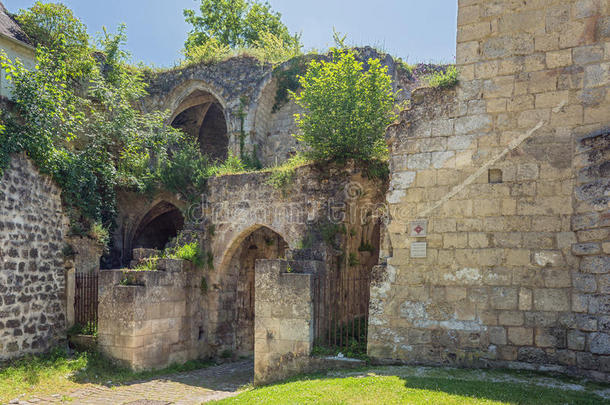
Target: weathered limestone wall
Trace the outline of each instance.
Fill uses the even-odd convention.
[[[314,334],[313,303],[313,274],[305,274],[294,271],[289,272],[289,262],[285,260],[258,260],[256,264],[255,281],[256,296],[255,307],[256,316],[255,321],[255,384],[262,384],[279,380],[305,371],[309,368],[310,355],[313,345]]]
[[[369,265],[367,252],[358,252],[361,241],[370,241],[375,231],[374,224],[360,224],[359,218],[371,219],[383,196],[379,180],[366,178],[361,170],[353,167],[348,168],[306,166],[296,169],[293,180],[283,188],[277,189],[268,183],[271,173],[251,173],[210,178],[201,222],[188,226],[205,234],[205,249],[212,254],[213,268],[207,271],[209,316],[208,341],[218,355],[227,349],[235,353],[248,347],[243,345],[248,333],[235,333],[236,326],[250,328],[249,313],[242,301],[251,299],[252,294],[246,286],[252,276],[251,261],[257,259],[295,258],[320,261],[329,266],[336,266],[342,252],[325,244],[320,233],[322,224],[334,223],[345,223],[347,229],[355,229],[348,235],[336,235],[353,239],[349,245],[346,241],[344,246],[359,257],[363,267]],[[348,215],[353,212],[353,220]]]
[[[609,256],[602,246],[608,235],[608,134],[610,126],[610,2],[601,0],[528,2],[464,0],[459,2],[457,58],[461,81],[455,90],[421,90],[413,94],[412,108],[403,113],[402,122],[390,129],[392,182],[387,197],[390,215],[380,256],[388,263],[376,269],[376,281],[371,289],[369,353],[372,357],[426,363],[472,365],[515,365],[521,367],[542,367],[581,372],[608,381],[610,369],[610,313],[607,283]],[[427,238],[411,237],[411,220],[427,220]],[[426,258],[411,258],[413,242],[427,242]]]
[[[258,106],[255,113],[254,126],[254,136],[252,142],[252,147],[256,147],[258,157],[264,166],[272,166],[283,163],[291,154],[302,149],[302,145],[300,145],[292,134],[297,134],[298,129],[294,120],[294,114],[302,112],[300,108],[291,100],[286,102],[275,111],[274,110],[275,103],[278,86],[277,79],[270,77],[270,81],[263,89],[257,102]]]
[[[175,363],[183,363],[189,360],[209,357],[208,348],[205,336],[206,315],[204,298],[205,290],[202,286],[202,273],[186,262],[180,260],[160,259],[158,263],[159,271],[134,271],[106,270],[100,272],[98,343],[100,350],[110,356],[137,370],[160,369]]]
[[[14,155],[0,182],[0,361],[31,353],[40,353],[51,347],[65,336],[66,316],[64,265],[62,245],[67,226],[67,219],[62,212],[60,191],[49,177],[40,175],[31,162],[23,155]]]

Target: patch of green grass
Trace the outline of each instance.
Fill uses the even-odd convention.
[[[483,380],[433,377],[386,375],[363,371],[355,373],[336,373],[332,376],[320,374],[294,378],[281,383],[249,390],[235,397],[212,403],[221,404],[383,404],[533,404],[539,405],[570,404],[600,404],[605,402],[601,397],[588,392],[564,390],[544,387],[523,383],[492,382]],[[477,371],[469,371],[472,379]]]
[[[199,369],[210,366],[211,362],[199,361],[191,361],[181,365],[175,365],[159,371],[135,372],[123,367],[116,365],[98,353],[82,352],[68,355],[64,349],[56,349],[49,354],[34,356],[29,356],[0,365],[0,403],[6,403],[18,397],[24,399],[36,395],[45,395],[69,392],[90,384],[101,385],[121,385],[132,381],[151,378],[162,375]]]
[[[140,260],[138,263],[131,271],[156,271],[157,269],[157,265],[159,258],[160,257],[151,257]]]
[[[296,177],[296,169],[309,163],[307,159],[303,155],[297,154],[289,159],[284,163],[282,165],[276,166],[268,170],[272,173],[267,180],[266,183],[276,189],[281,191],[284,196],[286,196]]]

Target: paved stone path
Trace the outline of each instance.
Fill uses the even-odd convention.
[[[36,398],[25,401],[13,402],[19,404],[59,404],[64,403],[90,405],[113,405],[117,404],[134,405],[165,405],[169,404],[184,405],[198,404],[209,401],[221,399],[237,395],[240,387],[252,382],[253,372],[253,364],[251,360],[220,365],[194,371],[159,377],[150,380],[134,382],[126,385],[114,387],[99,386],[89,387],[69,393]]]

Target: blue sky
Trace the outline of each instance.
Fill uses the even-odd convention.
[[[302,40],[306,48],[323,50],[332,44],[333,27],[348,35],[348,43],[359,45],[372,45],[405,59],[410,63],[421,62],[449,62],[455,60],[455,45],[457,10],[457,0],[381,0],[376,1],[364,0],[268,0],[273,8],[283,14],[283,20],[292,32],[303,32]],[[196,8],[199,2],[195,0],[63,0],[87,26],[91,35],[101,31],[102,25],[114,30],[119,23],[126,23],[128,27],[128,50],[132,53],[135,62],[141,61],[158,66],[172,66],[179,58],[189,27],[184,21],[182,14],[183,8]],[[31,6],[36,0],[1,0],[11,12]]]

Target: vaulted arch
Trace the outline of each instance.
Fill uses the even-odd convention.
[[[201,151],[212,159],[222,161],[226,159],[228,153],[229,139],[229,133],[225,111],[223,105],[218,98],[208,91],[201,89],[195,89],[183,98],[175,108],[171,120],[171,125],[176,128],[181,130],[198,142]]]

